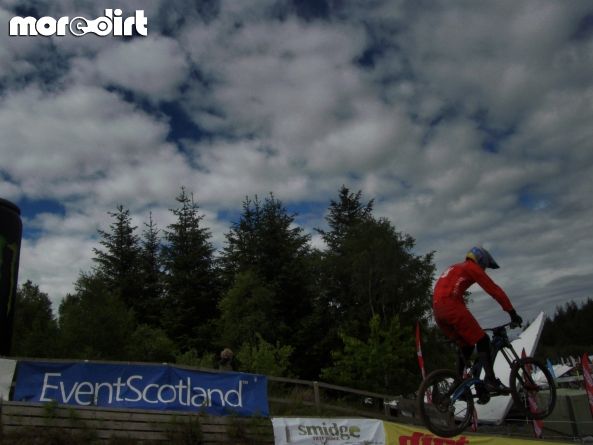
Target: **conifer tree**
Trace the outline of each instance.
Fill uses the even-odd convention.
[[[142,233],[142,238],[140,244],[140,272],[142,288],[142,297],[137,306],[137,315],[138,323],[153,326],[159,326],[162,324],[161,315],[164,289],[163,278],[163,273],[161,263],[161,242],[159,236],[159,231],[150,213],[148,223],[145,223],[145,228]]]
[[[218,279],[214,263],[214,249],[210,241],[210,231],[202,225],[203,215],[199,214],[199,208],[192,195],[182,187],[176,199],[179,207],[171,210],[177,220],[168,226],[164,233],[165,241],[162,251],[163,264],[165,273],[164,320],[164,328],[171,339],[175,341],[182,353],[193,349],[200,353],[207,351],[213,339],[213,324],[217,316]]]
[[[243,212],[238,221],[233,223],[226,237],[226,243],[221,260],[229,289],[220,302],[222,335],[230,347],[239,348],[244,341],[256,342],[258,333],[267,343],[293,347],[293,367],[303,378],[309,373],[304,369],[310,365],[311,357],[306,357],[308,348],[312,347],[308,341],[315,333],[306,330],[310,324],[306,321],[312,312],[314,277],[312,273],[312,251],[309,243],[310,236],[294,223],[295,216],[290,214],[280,201],[271,194],[262,202],[256,197],[253,201],[247,197],[243,204]]]
[[[358,224],[372,216],[374,201],[370,200],[365,204],[361,203],[362,191],[351,193],[349,189],[344,185],[340,188],[337,202],[331,199],[326,220],[330,229],[329,231],[317,229],[331,252],[339,251],[341,243],[351,227]]]
[[[97,265],[95,269],[96,278],[103,280],[107,289],[115,295],[128,307],[137,312],[142,298],[142,288],[140,276],[140,251],[139,238],[135,232],[137,227],[132,225],[131,217],[128,210],[119,204],[116,211],[107,213],[115,220],[109,227],[110,231],[97,230],[101,238],[99,242],[103,249],[93,248],[95,256],[93,260]]]
[[[369,319],[378,315],[380,325],[387,330],[391,320],[397,317],[404,323],[414,324],[416,320],[426,318],[429,314],[433,271],[432,253],[422,256],[414,255],[415,240],[411,236],[398,232],[387,219],[373,217],[373,201],[369,201],[366,205],[361,203],[361,192],[352,193],[345,187],[341,187],[338,201],[331,201],[326,220],[330,230],[319,230],[328,247],[323,254],[322,268],[325,291],[320,301],[327,316],[328,348],[335,350],[340,344],[338,330],[343,330],[353,337],[363,341],[369,336]]]
[[[352,277],[351,258],[346,251],[346,238],[351,235],[353,229],[372,218],[373,200],[368,201],[365,205],[361,202],[362,192],[352,193],[346,186],[342,186],[339,192],[338,200],[331,200],[326,219],[329,230],[317,229],[327,247],[323,254],[322,268],[324,287],[323,299],[319,302],[324,305],[322,312],[326,312],[332,320],[340,319],[343,311],[347,310],[350,305],[353,275]]]

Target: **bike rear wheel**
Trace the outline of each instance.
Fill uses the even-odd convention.
[[[550,415],[555,407],[556,399],[556,389],[554,380],[548,368],[540,362],[532,357],[525,357],[515,362],[512,366],[510,377],[510,387],[515,405],[523,411],[528,418],[533,419],[542,419]]]
[[[470,387],[463,389],[456,401],[452,398],[462,382],[454,371],[442,369],[432,372],[424,379],[419,388],[417,402],[420,416],[427,428],[436,435],[444,437],[451,437],[462,433],[470,424],[474,410],[473,399]]]

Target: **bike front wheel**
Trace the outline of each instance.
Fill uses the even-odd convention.
[[[554,380],[548,368],[540,362],[532,357],[524,357],[513,363],[510,376],[510,387],[515,405],[524,412],[527,417],[531,419],[542,419],[550,415],[555,407],[556,399],[556,388]]]
[[[462,381],[454,371],[442,369],[432,372],[424,379],[419,388],[417,401],[419,414],[427,428],[436,435],[444,437],[451,437],[462,433],[470,423],[474,412],[473,397],[469,387],[460,388]]]

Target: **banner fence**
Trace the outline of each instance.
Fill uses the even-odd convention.
[[[269,416],[266,376],[241,373],[223,373],[194,371],[167,365],[148,365],[85,363],[66,363],[18,361],[16,372],[16,381],[12,400],[44,403],[53,401],[68,405],[169,410],[202,412],[206,414],[216,415]]]

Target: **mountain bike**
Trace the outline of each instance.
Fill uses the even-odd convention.
[[[488,403],[490,396],[507,395],[509,393],[489,393],[480,377],[483,365],[479,359],[472,362],[466,362],[463,378],[455,371],[447,369],[435,370],[424,379],[419,388],[417,400],[420,417],[427,428],[436,435],[444,437],[451,437],[459,434],[467,428],[476,414],[474,400],[481,404]],[[484,330],[493,332],[491,341],[493,358],[499,353],[504,357],[510,368],[509,389],[516,408],[521,411],[530,419],[542,419],[552,414],[556,401],[556,388],[554,380],[548,368],[533,357],[519,357],[508,337],[507,326],[516,327],[511,322],[503,325]]]

